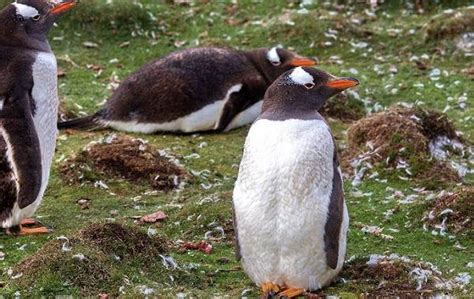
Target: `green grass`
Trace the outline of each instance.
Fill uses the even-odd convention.
[[[418,103],[426,107],[442,110],[449,104],[447,114],[470,143],[474,142],[474,121],[467,119],[474,111],[470,101],[466,110],[457,109],[456,100],[463,94],[472,99],[474,92],[472,81],[462,70],[472,65],[472,60],[455,50],[453,43],[433,41],[424,43],[422,26],[440,9],[433,7],[424,15],[389,9],[378,11],[375,20],[367,16],[361,4],[350,10],[355,17],[362,20],[362,26],[351,23],[345,9],[336,15],[329,14],[336,9],[325,6],[309,6],[309,14],[292,16],[295,25],[281,24],[279,17],[299,7],[295,1],[264,1],[260,3],[240,0],[236,10],[229,2],[211,2],[206,5],[181,6],[155,1],[124,1],[114,1],[114,5],[107,5],[105,0],[84,1],[51,32],[50,40],[61,67],[67,75],[60,79],[60,94],[68,110],[78,113],[93,113],[110,94],[107,88],[112,76],[122,79],[145,63],[177,49],[175,44],[185,42],[183,47],[202,45],[225,45],[243,49],[281,44],[305,55],[317,56],[321,62],[319,67],[336,75],[351,75],[360,79],[361,85],[357,91],[361,98],[372,105],[377,102],[386,107],[399,102]],[[61,276],[53,272],[38,278],[33,289],[26,290],[8,276],[7,270],[38,251],[43,245],[59,236],[70,236],[91,223],[104,222],[109,218],[134,227],[132,216],[140,216],[162,209],[170,217],[156,229],[172,243],[170,254],[180,266],[181,270],[166,270],[158,263],[156,272],[143,272],[139,264],[128,263],[118,267],[119,280],[103,286],[103,292],[119,295],[118,286],[123,285],[126,296],[140,295],[139,286],[145,285],[155,289],[155,295],[171,296],[180,293],[202,297],[218,294],[240,295],[244,289],[251,289],[250,296],[258,296],[258,290],[247,277],[234,257],[231,217],[231,194],[248,128],[242,128],[229,133],[186,136],[160,135],[134,135],[147,140],[158,148],[167,149],[181,161],[188,170],[210,170],[208,178],[195,177],[183,191],[148,195],[149,187],[123,182],[108,182],[109,190],[98,189],[90,185],[70,186],[64,183],[58,170],[61,162],[55,162],[46,196],[36,216],[55,230],[48,236],[16,237],[0,236],[1,251],[7,255],[1,262],[0,294],[12,295],[19,290],[23,296],[97,295],[97,291],[89,292],[67,285]],[[399,205],[396,200],[384,200],[393,193],[387,190],[387,186],[410,193],[409,188],[420,187],[419,183],[401,181],[398,176],[386,174],[388,182],[384,184],[371,180],[364,181],[360,189],[373,194],[368,197],[355,197],[349,180],[344,185],[352,223],[349,235],[348,256],[365,256],[375,253],[395,253],[434,263],[450,278],[463,271],[474,275],[473,269],[465,267],[473,253],[474,243],[467,235],[459,235],[453,240],[423,230],[421,219],[428,208],[422,197],[413,204]],[[181,252],[177,241],[200,241],[213,221],[226,228],[226,239],[213,241],[214,251],[210,256],[199,252]],[[55,159],[71,156],[91,141],[104,136],[108,132],[76,132],[72,135],[61,134]],[[429,67],[446,71],[438,81],[431,81],[427,71],[418,70],[410,58],[427,54]],[[362,233],[357,223],[382,227],[395,238],[391,241]],[[337,121],[330,123],[338,139],[344,144],[346,125]],[[354,290],[342,283],[328,289],[329,294],[349,295]],[[82,211],[76,201],[83,196],[92,200],[90,209]],[[329,28],[338,30],[338,41],[333,41],[323,35]],[[368,48],[354,49],[350,43],[368,42]],[[97,43],[100,47],[90,49],[83,47],[85,41]],[[331,64],[330,56],[339,56],[343,64]],[[395,208],[394,216],[387,220],[382,213]],[[99,75],[87,65],[100,66],[104,71]],[[183,159],[191,153],[199,153],[200,159]],[[436,47],[443,47],[445,55],[433,54]],[[216,202],[199,204],[205,197],[212,197]],[[453,246],[457,241],[468,249],[460,251]],[[400,36],[392,37],[388,29],[400,30]],[[374,70],[375,64],[384,70],[384,75],[378,75]],[[388,70],[393,64],[399,72],[391,76]],[[227,18],[233,18],[239,25],[229,25]],[[215,184],[207,191],[200,184]],[[424,88],[413,87],[414,83],[424,83]],[[359,74],[350,74],[350,68],[356,69]],[[202,148],[198,147],[203,141],[208,145]],[[119,215],[112,215],[111,210],[117,210]],[[436,87],[436,83],[444,84],[443,88]],[[323,45],[327,41],[332,41],[333,45]],[[128,41],[129,46],[119,47]],[[472,184],[472,176],[466,180]],[[391,233],[390,228],[400,231]]]

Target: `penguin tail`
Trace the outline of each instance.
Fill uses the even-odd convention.
[[[58,122],[58,130],[68,129],[90,130],[89,131],[100,129],[107,127],[107,123],[102,119],[101,115],[101,111],[89,116],[63,121]]]

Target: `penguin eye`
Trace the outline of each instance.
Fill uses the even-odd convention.
[[[314,88],[315,86],[315,84],[313,83],[307,83],[303,85],[305,86],[305,88],[309,90],[310,89]]]
[[[278,66],[282,63],[279,61],[271,61],[271,62],[274,66]]]
[[[35,21],[39,21],[41,17],[39,14],[34,16],[31,18]]]
[[[17,21],[22,22],[24,22],[24,17],[22,15],[18,14],[16,16]]]

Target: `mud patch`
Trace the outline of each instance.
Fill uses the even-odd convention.
[[[365,116],[364,104],[360,101],[353,99],[349,99],[346,94],[339,94],[331,98],[326,103],[320,111],[323,116],[328,117],[334,118],[340,120],[344,122],[350,122],[361,119]]]
[[[38,289],[41,285],[42,281],[54,277],[54,279],[79,290],[82,295],[96,295],[103,291],[112,295],[117,293],[119,288],[123,283],[123,278],[122,268],[128,265],[139,265],[143,272],[158,271],[162,266],[160,256],[167,251],[168,241],[162,238],[149,236],[140,230],[114,223],[107,224],[92,224],[69,238],[60,237],[56,240],[48,242],[42,249],[22,262],[14,268],[15,273],[19,273],[23,275],[16,281],[19,286],[26,289]]]
[[[158,150],[147,144],[147,142],[141,139],[135,139],[130,137],[111,135],[97,142],[92,142],[76,156],[66,160],[61,165],[60,170],[64,178],[71,183],[94,182],[111,178],[120,179],[125,179],[129,181],[136,182],[147,183],[157,190],[168,191],[179,187],[189,176],[184,168],[166,157],[161,155]]]
[[[400,170],[399,178],[407,180],[415,178],[422,182],[424,186],[431,189],[440,187],[450,183],[460,181],[464,170],[461,164],[455,169],[447,164],[447,156],[452,154],[461,155],[463,146],[452,122],[443,114],[436,111],[419,108],[411,108],[393,107],[388,110],[364,118],[354,123],[348,130],[348,146],[341,156],[341,165],[345,173],[353,173],[358,183],[369,170],[375,167],[382,167],[382,169]],[[448,153],[445,144],[451,146],[452,151]]]
[[[474,206],[474,187],[464,187],[454,192],[443,192],[434,200],[430,206],[430,210],[426,214],[423,220],[425,224],[424,228],[436,231],[436,234],[445,235],[448,233],[462,233],[466,232],[474,236],[472,229],[473,228]]]
[[[433,295],[444,291],[463,287],[452,281],[444,278],[436,266],[429,263],[414,261],[407,257],[401,256],[394,254],[387,256],[373,254],[368,258],[356,258],[346,263],[340,275],[347,284],[348,288],[352,291],[363,294],[370,297],[393,297],[393,296],[405,298]]]

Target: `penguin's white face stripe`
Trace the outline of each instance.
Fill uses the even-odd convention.
[[[278,54],[277,49],[280,47],[273,47],[267,54],[267,58],[272,64],[277,65],[281,64],[281,60]]]
[[[39,11],[35,8],[24,4],[18,3],[17,4],[16,2],[11,4],[16,7],[16,11],[18,15],[20,15],[25,18],[31,18],[35,16],[39,15]]]
[[[301,67],[296,67],[289,77],[295,84],[302,85],[314,85],[314,79],[312,75],[311,75],[307,72]]]

